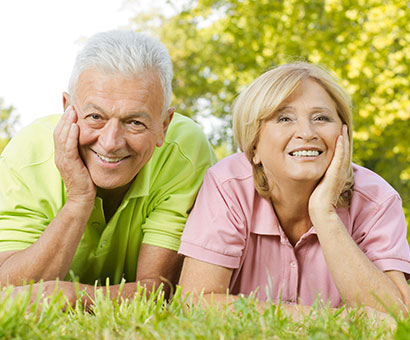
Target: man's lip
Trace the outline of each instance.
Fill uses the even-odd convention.
[[[118,159],[118,161],[122,160],[129,157],[129,155],[122,156],[118,155],[105,155],[94,150],[90,149],[93,153],[95,153],[101,160],[101,157],[109,159]]]

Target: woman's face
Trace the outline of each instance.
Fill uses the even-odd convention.
[[[271,119],[263,122],[258,142],[253,160],[255,164],[261,163],[271,186],[279,185],[285,181],[295,181],[318,182],[326,171],[333,157],[337,137],[342,133],[342,122],[337,113],[336,104],[318,82],[307,78],[298,87],[278,108]]]

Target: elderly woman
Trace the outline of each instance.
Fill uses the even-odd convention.
[[[212,302],[234,300],[226,295],[227,289],[231,295],[254,293],[259,300],[280,301],[291,304],[312,305],[317,298],[336,307],[343,303],[381,308],[385,306],[406,311],[410,301],[410,295],[405,276],[410,272],[410,254],[406,236],[406,224],[399,195],[389,184],[372,171],[351,163],[352,121],[350,98],[327,71],[315,65],[299,62],[280,66],[265,73],[254,81],[237,99],[233,107],[233,121],[235,137],[242,153],[231,155],[209,169],[183,234],[179,251],[185,258],[180,280],[184,292],[191,292],[196,296],[203,291],[205,299],[212,297]]]

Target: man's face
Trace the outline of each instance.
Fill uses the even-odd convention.
[[[142,73],[140,78],[126,78],[122,76],[105,74],[95,69],[88,69],[81,74],[78,80],[74,99],[71,103],[77,112],[80,132],[79,137],[79,152],[90,174],[93,181],[98,188],[111,190],[128,187],[131,182],[140,170],[150,159],[156,146],[162,146],[166,130],[172,116],[173,110],[169,110],[165,119],[160,118],[163,105],[162,90],[158,74],[151,72]]]

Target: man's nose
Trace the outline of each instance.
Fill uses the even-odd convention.
[[[117,121],[109,121],[104,127],[101,131],[99,138],[99,143],[103,148],[105,152],[110,153],[115,152],[123,147],[125,142],[121,124]]]

